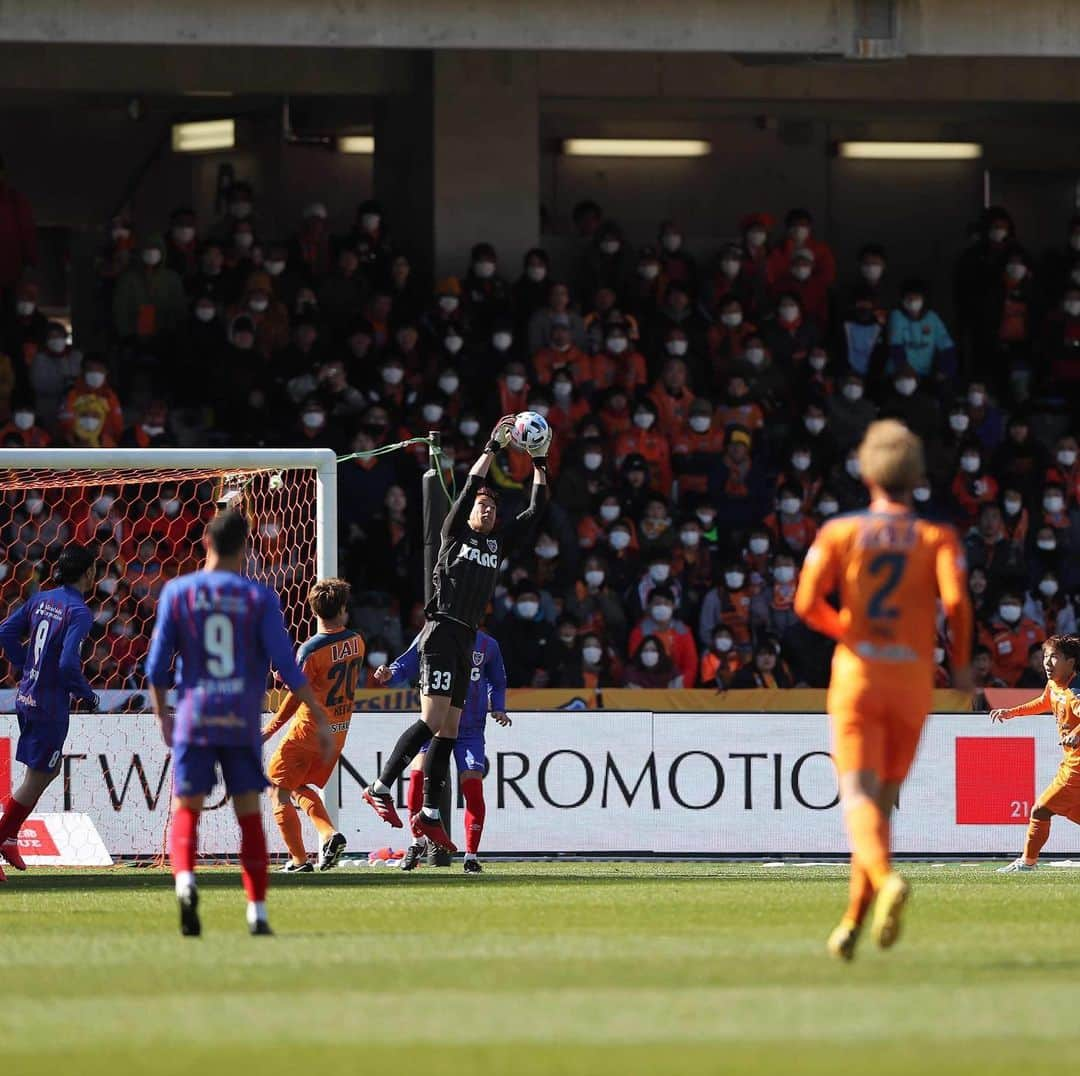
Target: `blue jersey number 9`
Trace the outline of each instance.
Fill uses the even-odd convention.
[[[208,615],[204,623],[203,642],[206,655],[206,668],[210,675],[216,679],[223,679],[232,676],[236,669],[234,634],[233,624],[228,616],[222,613],[213,613]]]

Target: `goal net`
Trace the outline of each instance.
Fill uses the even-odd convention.
[[[336,573],[336,459],[330,450],[5,450],[0,460],[0,615],[5,616],[48,582],[48,570],[66,544],[89,544],[98,554],[98,582],[88,600],[95,622],[83,656],[86,675],[102,699],[100,714],[73,714],[61,775],[44,796],[39,812],[83,812],[90,816],[112,856],[142,860],[161,851],[169,810],[170,756],[159,737],[145,688],[144,663],[160,589],[170,578],[200,568],[204,557],[201,541],[206,522],[225,505],[243,510],[252,528],[246,572],[279,593],[290,634],[299,645],[315,628],[304,598],[316,578]],[[15,760],[14,680],[5,662],[0,690],[0,797],[5,797],[17,776]],[[233,813],[214,803],[201,830],[201,845],[207,853],[236,851]]]

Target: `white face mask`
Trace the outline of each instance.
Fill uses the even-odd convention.
[[[681,234],[669,232],[664,234],[661,240],[664,249],[670,253],[677,251],[682,246],[682,238]]]
[[[1076,317],[1080,316],[1080,300],[1069,300],[1064,303],[1064,308],[1069,317]]]
[[[721,322],[724,326],[732,329],[740,326],[743,321],[743,317],[742,313],[736,312],[730,312],[721,315]]]
[[[921,503],[925,503],[929,501],[932,493],[928,487],[917,487],[913,492],[913,497],[916,502]]]
[[[1043,505],[1045,511],[1051,514],[1056,514],[1062,511],[1064,504],[1062,497],[1052,496],[1044,498]]]
[[[488,279],[494,276],[496,268],[496,263],[489,261],[479,261],[473,264],[473,270],[476,277],[480,279]]]
[[[635,414],[633,418],[634,423],[639,429],[646,430],[650,429],[653,425],[655,421],[655,416],[649,412],[641,412]]]
[[[309,411],[302,414],[302,422],[305,427],[313,430],[322,428],[325,424],[326,419],[325,414],[321,412]]]
[[[961,468],[967,473],[972,474],[979,471],[982,459],[978,456],[968,456],[966,455],[961,458]]]
[[[16,428],[25,431],[33,427],[35,419],[35,414],[31,411],[16,411],[13,416],[13,420]]]
[[[988,230],[988,236],[991,241],[995,243],[1001,243],[1008,237],[1008,229],[1004,227],[996,227]]]
[[[584,647],[582,651],[582,655],[585,663],[593,666],[598,665],[602,658],[602,650],[598,647]]]
[[[525,380],[524,376],[516,374],[511,374],[506,376],[505,381],[507,389],[513,393],[517,393],[523,390],[525,385]]]
[[[811,460],[811,456],[804,454],[796,454],[791,457],[791,462],[794,469],[798,471],[804,471],[810,468]]]
[[[1065,467],[1072,467],[1076,460],[1077,456],[1076,451],[1070,450],[1062,450],[1057,453],[1057,459],[1058,463]]]
[[[694,415],[689,418],[689,424],[692,430],[697,433],[702,434],[709,430],[711,423],[710,417],[705,415]]]
[[[711,528],[715,518],[715,513],[707,510],[699,510],[695,513],[703,529],[707,531]]]
[[[670,577],[670,565],[663,563],[655,563],[650,565],[648,571],[652,580],[657,583],[663,583]]]
[[[630,543],[630,536],[628,532],[619,530],[612,532],[609,537],[609,543],[612,548],[617,551],[621,551],[627,548]]]
[[[924,303],[922,299],[909,299],[904,301],[903,305],[906,312],[912,317],[916,317],[922,312]]]
[[[675,339],[667,341],[665,347],[668,354],[675,357],[682,357],[687,353],[688,347],[688,341],[680,339]]]
[[[474,437],[478,434],[480,427],[479,421],[474,420],[463,420],[460,424],[459,428],[461,433],[466,437],[470,438]]]
[[[778,310],[779,320],[786,324],[792,324],[798,317],[799,312],[798,307],[792,304],[782,304]]]
[[[743,573],[735,572],[727,572],[724,577],[725,583],[728,589],[736,591],[742,589],[745,582],[745,577]]]
[[[234,235],[234,243],[236,247],[241,250],[248,250],[254,245],[254,237],[253,233],[247,232],[239,232]]]
[[[90,371],[85,376],[85,381],[90,388],[99,388],[105,383],[105,374],[100,371]]]
[[[621,354],[626,351],[628,344],[628,340],[623,337],[609,337],[606,342],[606,347],[610,354]]]
[[[774,576],[777,582],[784,583],[790,582],[794,579],[795,571],[794,567],[789,565],[783,565],[775,568],[774,572]]]
[[[449,335],[444,338],[444,345],[448,353],[452,354],[456,354],[461,351],[464,342],[462,337],[455,335]]]
[[[843,387],[842,391],[845,398],[851,402],[857,402],[863,397],[863,389],[861,385],[855,384],[848,384]]]
[[[1023,279],[1027,274],[1027,267],[1021,263],[1009,263],[1006,267],[1006,276],[1012,281],[1017,282]]]
[[[34,312],[37,305],[33,302],[28,300],[20,300],[16,302],[16,312],[21,317],[30,317]]]
[[[382,377],[383,381],[390,385],[398,385],[403,379],[404,375],[404,371],[401,367],[395,366],[385,367],[382,373]]]
[[[1038,590],[1045,597],[1053,597],[1058,592],[1059,586],[1056,580],[1050,579],[1045,579],[1039,582]]]
[[[455,296],[441,296],[438,300],[438,304],[441,310],[446,313],[452,313],[457,310],[459,303],[459,299]]]
[[[378,229],[381,222],[381,216],[376,213],[366,213],[361,215],[360,221],[362,229],[366,232],[371,233]]]
[[[733,279],[738,276],[741,270],[741,261],[734,259],[726,259],[721,262],[721,270],[729,279]]]
[[[912,378],[901,378],[894,382],[895,389],[900,396],[908,397],[914,394],[917,386],[917,381]]]
[[[866,263],[861,266],[861,273],[864,279],[870,283],[876,283],[881,279],[883,272],[883,266],[878,263]]]
[[[27,512],[31,515],[36,515],[40,514],[44,507],[44,499],[37,497],[28,497],[25,503]]]
[[[690,548],[696,547],[700,544],[701,532],[695,529],[687,529],[680,532],[680,540],[683,545]]]
[[[231,204],[230,209],[231,215],[236,219],[240,220],[245,219],[251,214],[252,206],[250,202],[237,201]]]
[[[809,362],[810,367],[815,371],[820,372],[824,370],[828,362],[827,355],[810,355]]]
[[[586,469],[590,471],[594,471],[599,469],[603,462],[603,456],[599,453],[585,453],[583,457],[583,463]]]
[[[534,411],[542,417],[547,419],[550,409],[548,403],[536,402],[529,402],[526,409]]]
[[[953,414],[949,416],[949,423],[950,427],[953,431],[958,433],[966,431],[970,424],[969,416],[965,414]]]
[[[507,332],[498,332],[493,334],[492,341],[493,346],[497,351],[504,352],[511,347],[513,339],[512,334]]]
[[[286,262],[279,260],[269,260],[264,262],[264,267],[270,275],[276,277],[282,274],[286,266]]]
[[[201,305],[195,308],[195,316],[200,322],[207,323],[215,317],[216,310],[213,306]]]
[[[526,272],[528,279],[535,283],[543,282],[547,275],[547,271],[546,266],[534,264],[527,267]]]
[[[800,501],[795,498],[783,498],[780,502],[780,511],[785,514],[792,515],[798,513],[800,506]]]
[[[858,479],[861,473],[858,459],[854,457],[845,460],[845,471],[852,479]]]
[[[752,228],[746,234],[746,241],[748,246],[752,248],[756,248],[761,246],[766,242],[767,234],[764,229]]]
[[[118,581],[115,577],[109,576],[105,576],[97,582],[97,589],[110,596],[114,594],[118,586]]]
[[[652,606],[650,611],[652,619],[659,623],[666,623],[671,620],[673,613],[673,607],[665,603],[659,603]]]
[[[603,583],[605,578],[605,574],[604,570],[594,569],[585,572],[584,577],[588,586],[594,588],[599,588]]]
[[[516,610],[519,617],[523,619],[530,620],[535,617],[539,609],[539,605],[536,601],[527,600],[525,601],[519,601],[516,606]]]
[[[981,408],[986,401],[985,393],[980,390],[971,390],[968,395],[968,401],[971,406],[975,408]]]
[[[1001,619],[1010,624],[1014,623],[1020,619],[1022,611],[1020,605],[1008,604],[1001,604],[998,610]]]
[[[659,653],[654,650],[641,651],[640,660],[643,667],[650,668],[655,667],[659,662]]]
[[[553,382],[552,391],[556,399],[563,401],[568,400],[572,395],[573,391],[573,387],[572,383],[564,380]]]
[[[1019,515],[1022,509],[1022,501],[1018,499],[1006,499],[1004,502],[1004,510],[1006,515],[1011,516]]]
[[[747,348],[743,355],[749,363],[756,368],[762,365],[765,359],[765,353],[763,349],[759,348]]]
[[[549,560],[555,559],[559,553],[559,548],[558,544],[552,543],[545,543],[536,545],[535,550],[536,554],[540,559]]]
[[[167,498],[160,501],[160,505],[163,511],[167,516],[174,517],[179,513],[180,507],[180,501],[175,498]]]
[[[1052,539],[1041,539],[1037,541],[1037,547],[1040,551],[1049,552],[1055,551],[1057,546],[1056,541]]]
[[[936,665],[941,665],[945,659],[945,653],[944,649],[940,647],[935,647],[933,654],[933,660]]]
[[[268,299],[264,298],[252,298],[249,303],[249,308],[252,312],[259,313],[263,313],[268,309],[269,303]]]
[[[714,639],[714,649],[720,653],[728,653],[733,647],[733,641],[731,637],[727,636],[719,636]]]
[[[808,432],[814,435],[820,434],[825,429],[826,423],[826,418],[816,417],[806,417],[804,420],[804,425]]]
[[[819,502],[818,507],[819,514],[824,517],[829,517],[836,514],[839,510],[838,502],[834,501],[828,501],[824,500]]]
[[[438,383],[439,388],[448,395],[452,395],[458,389],[460,382],[458,376],[451,374],[447,374],[440,377]]]
[[[599,513],[602,520],[607,523],[614,522],[621,515],[621,510],[619,505],[604,504],[600,506]],[[611,536],[614,538],[615,534]]]
[[[757,538],[751,538],[748,544],[751,553],[758,556],[766,554],[769,549],[769,541],[765,538],[759,537]]]
[[[50,351],[55,354],[62,354],[66,349],[66,342],[64,338],[60,337],[52,337],[47,340],[47,346]]]
[[[792,276],[797,280],[801,282],[808,280],[812,272],[812,267],[804,264],[800,264],[792,269]]]
[[[647,263],[638,266],[637,270],[640,277],[646,280],[654,280],[659,274],[659,265],[655,263]]]
[[[810,230],[808,226],[804,224],[799,224],[791,227],[789,234],[796,244],[800,245],[804,243],[809,236]]]
[[[195,235],[195,231],[194,227],[188,226],[179,226],[174,228],[172,233],[175,240],[179,245],[185,245],[193,241]]]
[[[608,256],[616,254],[620,248],[620,244],[618,240],[611,239],[605,240],[599,244],[601,251]]]
[[[143,251],[141,256],[144,264],[148,266],[156,266],[162,261],[162,252],[156,248],[151,248]]]
[[[422,416],[425,421],[429,423],[437,423],[442,419],[443,409],[439,404],[425,404],[422,409]]]

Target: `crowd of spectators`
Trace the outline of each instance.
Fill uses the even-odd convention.
[[[555,495],[528,548],[512,550],[485,626],[502,642],[510,686],[777,687],[825,685],[831,645],[798,622],[791,608],[802,558],[825,519],[867,504],[854,449],[873,418],[898,416],[924,438],[929,473],[915,495],[918,513],[952,520],[965,538],[978,625],[975,667],[979,686],[1041,684],[1034,648],[1049,633],[1075,630],[1080,481],[1074,387],[1080,382],[1080,216],[1070,221],[1059,248],[1035,256],[1003,208],[985,209],[957,266],[947,318],[926,282],[903,274],[871,235],[852,265],[840,265],[808,210],[744,215],[728,243],[705,260],[690,256],[677,221],[661,221],[653,241],[637,245],[591,201],[575,207],[575,264],[558,274],[542,247],[511,268],[485,241],[474,245],[459,275],[435,280],[397,246],[378,202],[363,202],[348,233],[331,235],[325,205],[309,204],[287,240],[262,233],[256,192],[243,181],[232,187],[222,219],[203,223],[190,208],[176,208],[163,234],[120,216],[113,221],[97,267],[99,322],[88,335],[109,345],[82,355],[63,324],[42,316],[29,254],[7,266],[0,360],[0,440],[4,446],[308,446],[360,453],[437,429],[459,481],[500,415],[529,408],[544,414],[556,433],[549,464]],[[341,463],[341,558],[374,663],[404,648],[423,616],[419,481],[427,454],[416,449]],[[506,512],[520,502],[530,462],[509,451],[491,469]],[[0,188],[0,247],[27,225],[6,212]],[[5,577],[26,574],[9,524]],[[175,491],[163,490],[147,508],[152,519],[174,507]],[[121,572],[109,600],[122,603],[131,576]],[[946,687],[951,677],[941,638],[937,678]],[[11,518],[33,508],[11,501]],[[136,540],[133,565],[147,561]]]

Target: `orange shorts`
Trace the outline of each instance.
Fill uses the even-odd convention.
[[[833,759],[839,773],[873,770],[882,781],[899,782],[906,777],[914,760],[924,723],[932,705],[932,687],[928,685],[924,690],[887,683],[871,683],[863,678],[846,676],[830,685],[827,697],[827,707],[831,720]]]
[[[1048,787],[1040,795],[1035,806],[1048,808],[1054,814],[1069,818],[1073,822],[1080,823],[1080,773],[1063,764]]]
[[[267,766],[267,778],[276,786],[291,791],[306,785],[323,788],[331,776],[337,761],[337,755],[329,762],[324,762],[316,745],[312,745],[286,737],[277,747]]]

